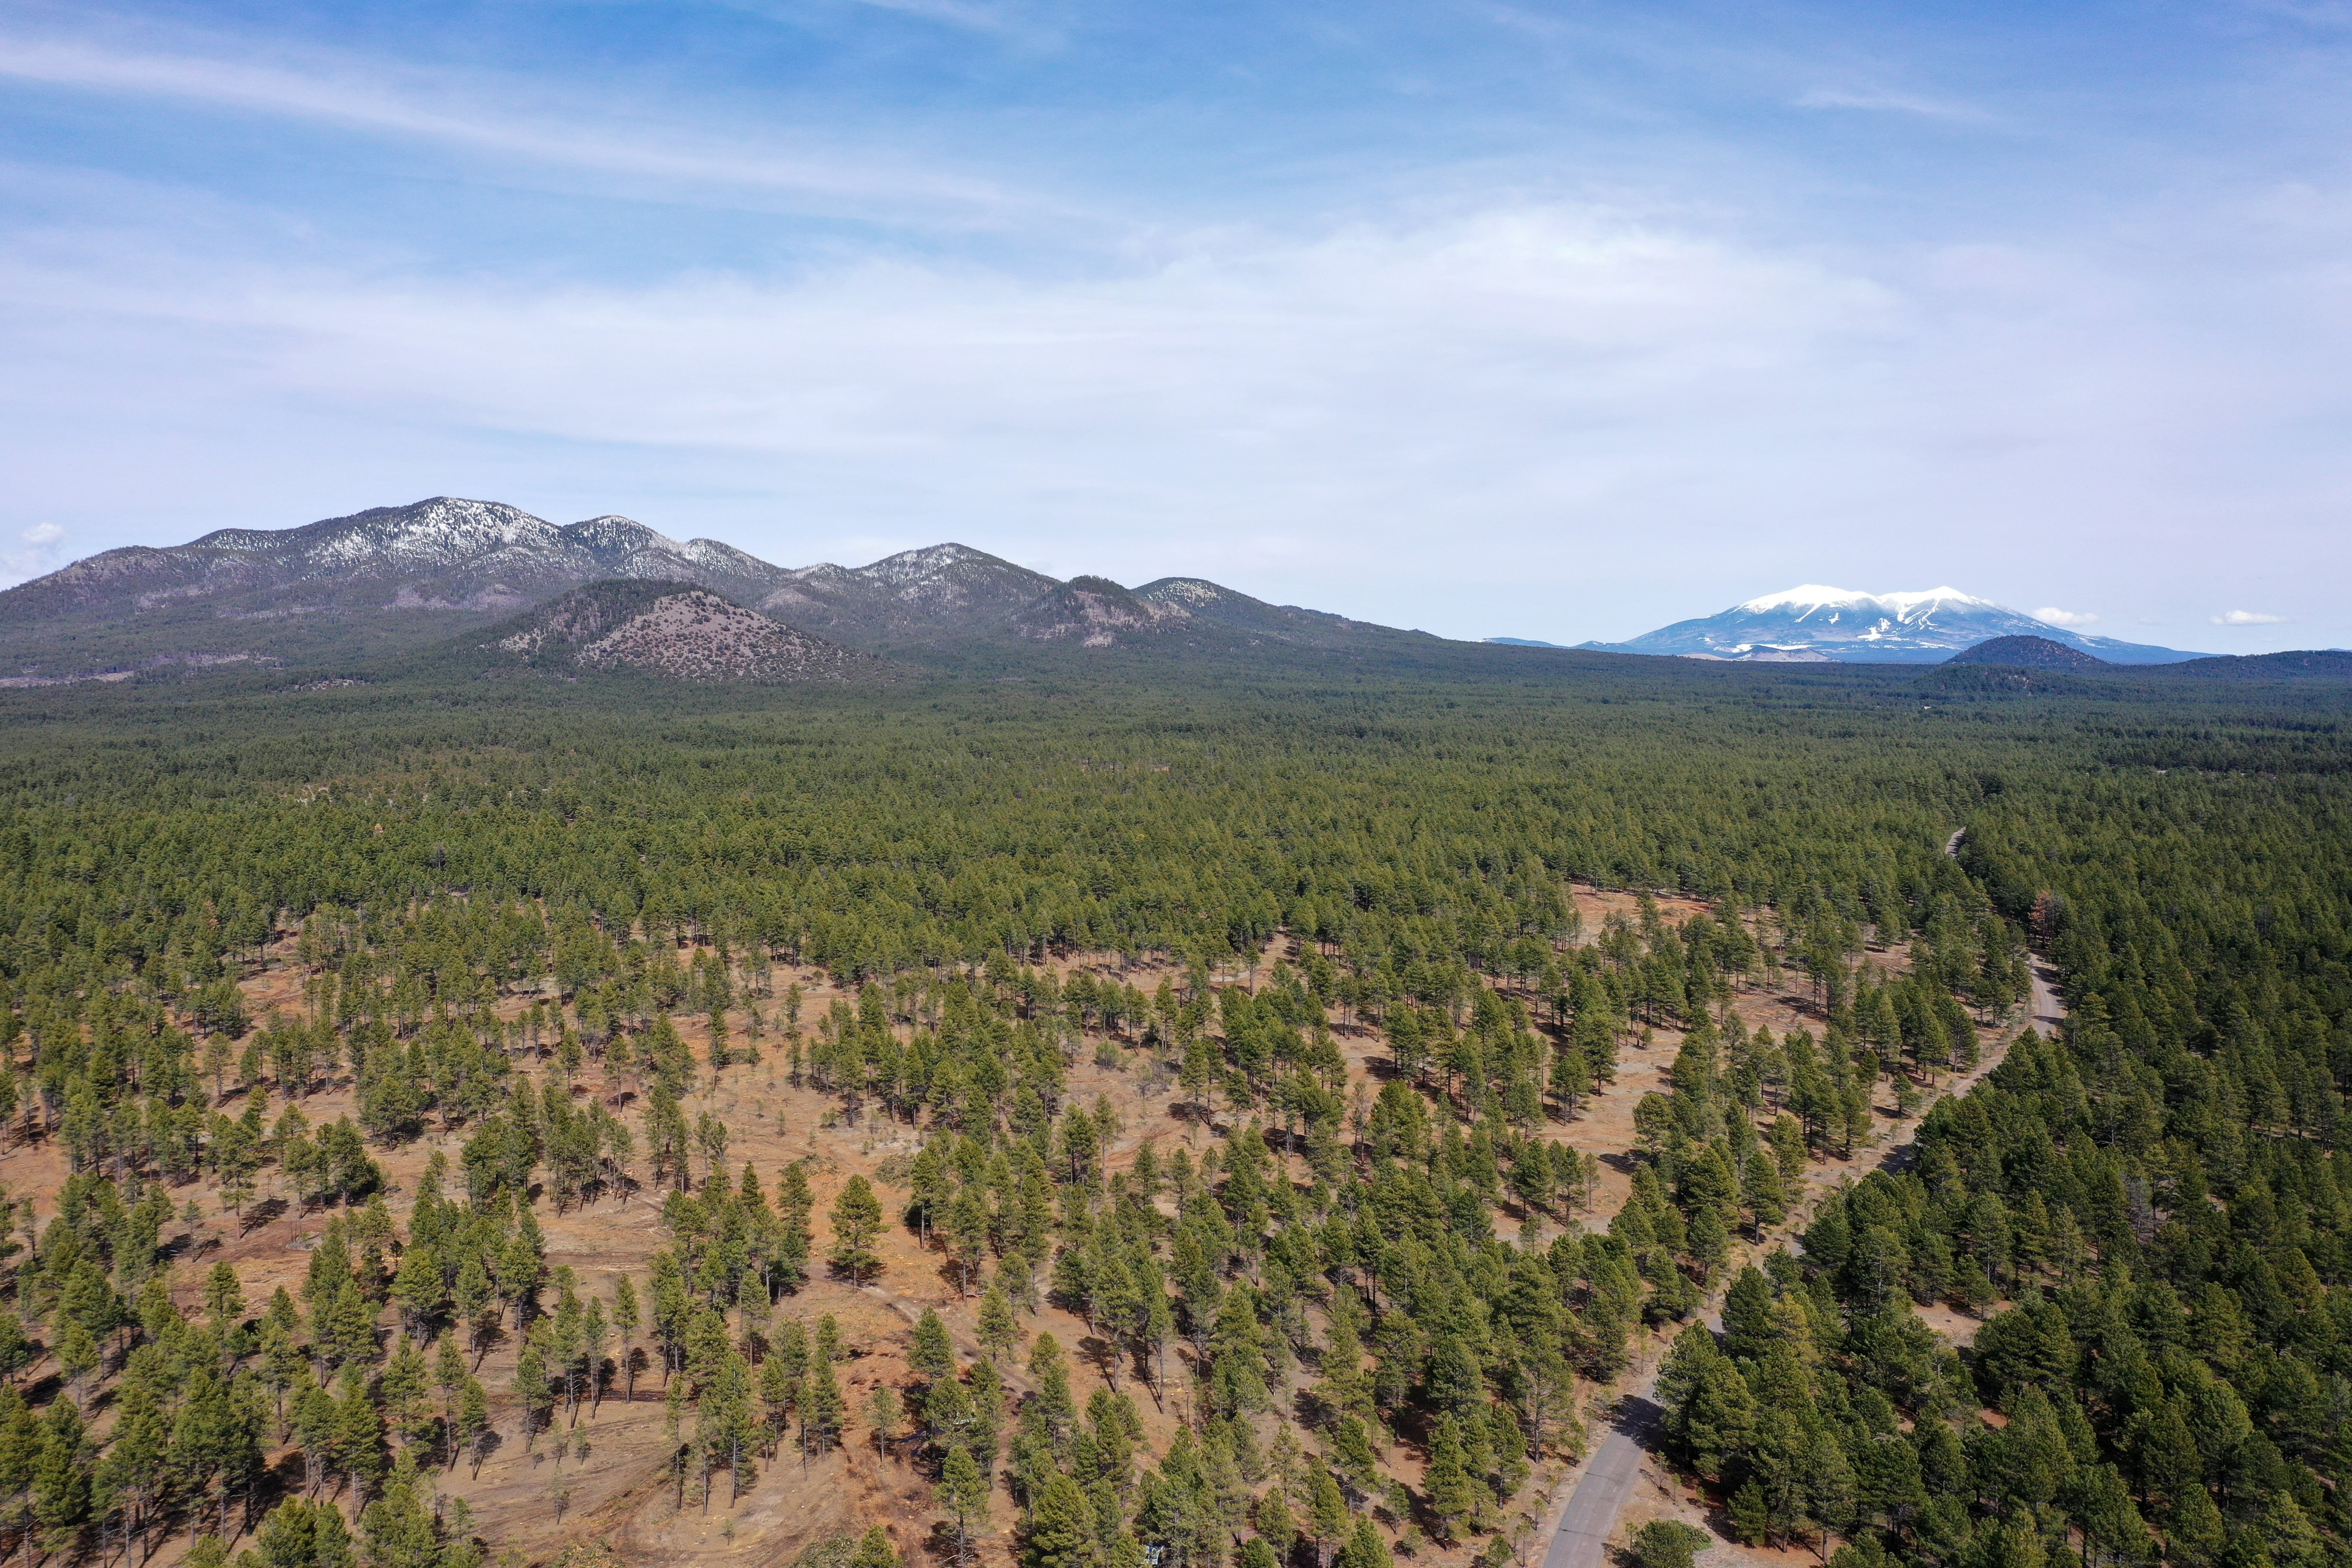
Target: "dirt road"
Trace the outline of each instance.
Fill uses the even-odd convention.
[[[1658,1367],[1654,1362],[1642,1377],[1638,1388],[1620,1401],[1618,1417],[1567,1501],[1548,1548],[1543,1568],[1601,1568],[1621,1511],[1640,1476],[1647,1453],[1655,1447],[1662,1412],[1654,1401]],[[2032,989],[2028,1024],[2041,1034],[2053,1033],[2063,1019],[2063,1005],[2054,990],[2054,968],[2038,959],[2030,961]],[[1705,1320],[1710,1328],[1719,1328],[1718,1303],[1710,1300]],[[1887,1149],[1881,1164],[1894,1163],[1908,1141]],[[1956,854],[1962,834],[1955,831],[1946,847],[1946,854]],[[1998,1058],[1987,1061],[1969,1083],[1996,1064]]]

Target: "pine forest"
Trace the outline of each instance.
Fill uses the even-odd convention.
[[[1636,1568],[1813,1563],[1838,1568],[2316,1568],[2352,1560],[2352,747],[2342,687],[1924,697],[1908,672],[1728,669],[1533,679],[1063,678],[831,689],[167,687],[0,693],[0,1554],[28,1568],[515,1568],[750,1561],[821,1568],[1538,1568],[1570,1496],[1613,1439],[1643,1467],[1612,1540]]]

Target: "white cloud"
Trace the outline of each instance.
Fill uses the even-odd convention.
[[[2264,626],[2284,624],[2289,617],[2279,615],[2239,609],[2233,609],[2211,617],[2211,624],[2216,626]]]
[[[472,281],[380,283],[257,268],[92,273],[0,262],[0,302],[245,341],[247,371],[285,390],[362,407],[574,438],[820,457],[933,452],[982,470],[1051,459],[1072,486],[1108,480],[1141,457],[1184,470],[1205,447],[1248,469],[1291,460],[1355,468],[1460,462],[1511,427],[1562,447],[1642,413],[1693,418],[1778,401],[1779,369],[1831,343],[1899,330],[1900,303],[1881,285],[1819,265],[1661,229],[1623,213],[1553,206],[1503,209],[1410,227],[1355,226],[1302,241],[1238,232],[1200,237],[1123,275],[1034,282],[972,268],[871,260],[783,283],[702,275],[644,289],[511,289]]]
[[[11,385],[0,385],[0,465],[13,474],[12,520],[60,519],[83,545],[173,542],[222,524],[278,526],[440,492],[491,496],[558,518],[623,510],[675,534],[710,533],[785,564],[863,560],[946,538],[1137,583],[1169,572],[1213,576],[1260,595],[1447,632],[1622,637],[1787,581],[1789,560],[1834,556],[1868,580],[1986,583],[1987,563],[2015,563],[2190,620],[2206,614],[2102,518],[2135,517],[2133,539],[2207,537],[2213,509],[2242,499],[2235,469],[2199,467],[2322,376],[2310,352],[2271,364],[2242,344],[2184,343],[2164,314],[2083,258],[2026,247],[1893,259],[1748,240],[1679,210],[1493,197],[1408,220],[1135,235],[1129,255],[1034,274],[907,251],[773,276],[682,272],[643,286],[566,284],[493,268],[436,278],[395,257],[258,247],[228,220],[39,231],[0,251],[0,321],[10,334]],[[2257,576],[2189,589],[2303,610]],[[2292,459],[2269,470],[2280,515],[2295,512],[2306,474]],[[2346,338],[2324,314],[2299,329],[2304,346]]]
[[[2044,606],[2032,611],[2033,617],[2045,623],[2061,627],[2077,627],[2095,624],[2100,618],[2095,613],[2070,611],[2053,606]]]
[[[0,549],[0,581],[15,583],[43,575],[66,563],[67,552],[58,547],[67,531],[54,522],[45,521],[19,530],[16,536],[22,547]]]

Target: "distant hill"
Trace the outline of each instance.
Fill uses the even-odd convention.
[[[2204,657],[2166,668],[2166,675],[2212,679],[2352,679],[2352,651],[2338,649],[2286,651],[2262,655]]]
[[[2063,643],[2114,663],[2151,664],[2195,658],[2193,654],[2074,632],[1951,588],[1878,595],[1809,584],[1743,602],[1711,616],[1679,622],[1623,643],[1591,642],[1578,646],[1598,651],[1760,659],[1801,649],[1841,661],[1869,663],[1940,663],[1960,651],[1997,637],[2031,636]]]
[[[1956,660],[1927,668],[1916,681],[1922,692],[1961,700],[2099,692],[2105,689],[2099,683],[2084,679],[2076,672],[2061,668],[1998,663],[1965,663]]]
[[[1992,665],[2049,670],[2085,670],[2107,668],[2107,662],[2081,648],[2068,646],[2040,635],[2013,635],[1988,639],[1953,656],[1947,663],[1952,665]]]
[[[504,666],[568,674],[625,670],[682,681],[878,681],[892,679],[898,671],[885,660],[802,632],[688,583],[608,580],[572,590],[498,626],[460,639],[457,654],[476,656],[490,668]]]
[[[1098,576],[1081,575],[1054,587],[1013,614],[1008,626],[1016,636],[1042,640],[1068,640],[1087,647],[1104,647],[1177,628],[1193,618],[1181,605],[1149,602],[1117,583]]]
[[[1490,637],[1483,639],[1486,644],[1514,647],[1551,648],[1568,647],[1539,639],[1507,637]]]
[[[1320,649],[1361,651],[1408,645],[1423,649],[1445,641],[1425,632],[1393,628],[1327,612],[1274,605],[1199,578],[1168,577],[1147,584],[1135,591],[1138,599],[1150,605],[1180,609],[1194,620],[1223,628],[1246,638]]]

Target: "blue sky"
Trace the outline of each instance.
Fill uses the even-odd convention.
[[[1058,574],[1205,574],[1255,594],[1463,637],[1619,637],[1802,581],[1880,591],[1950,584],[2124,638],[2231,652],[2352,642],[2352,3],[2074,5],[1138,5],[940,0],[515,4],[0,5],[0,581],[121,543],[173,543],[216,526],[281,526],[443,492],[506,500],[560,521],[614,510],[795,565],[956,539]]]

